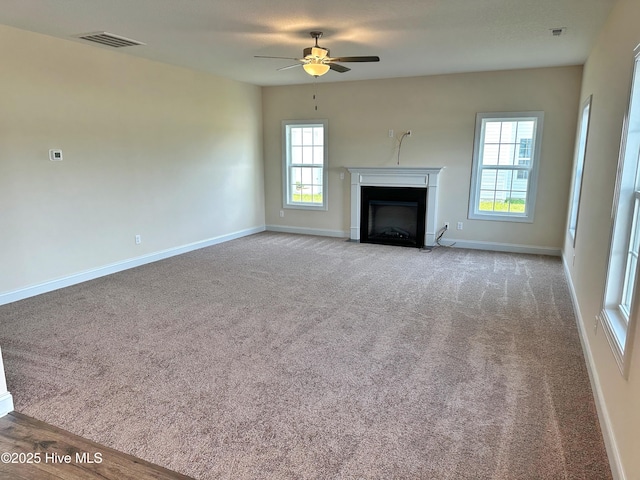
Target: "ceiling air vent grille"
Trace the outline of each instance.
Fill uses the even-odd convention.
[[[84,40],[116,48],[140,45],[145,45],[144,43],[106,32],[95,32],[78,35],[76,37]]]

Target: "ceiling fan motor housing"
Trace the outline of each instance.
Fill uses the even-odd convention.
[[[329,57],[329,49],[325,49],[324,47],[316,46],[308,47],[303,50],[303,58],[309,59],[316,58],[322,58]]]

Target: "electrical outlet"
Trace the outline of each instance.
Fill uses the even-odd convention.
[[[340,172],[339,176],[340,180],[344,180],[345,175],[344,172]]]
[[[285,215],[284,210],[280,210],[279,215],[282,219]]]
[[[448,230],[449,228],[449,224],[450,226],[449,222],[445,222],[445,230]]]
[[[594,322],[594,333],[597,334],[598,324],[599,318],[596,314]]]
[[[393,129],[389,129],[388,134],[389,138],[393,138],[394,136],[394,131]]]
[[[457,222],[457,230],[463,230],[463,222]]]
[[[141,244],[141,235],[135,235],[135,243],[137,244]]]
[[[407,131],[407,136],[411,137],[410,136],[412,135],[412,131],[410,130]]]

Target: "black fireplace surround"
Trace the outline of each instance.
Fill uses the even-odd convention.
[[[420,248],[424,247],[427,188],[361,186],[361,209],[360,242],[368,243],[415,247]]]

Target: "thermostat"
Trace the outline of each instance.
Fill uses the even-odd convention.
[[[50,149],[49,152],[49,159],[52,161],[61,161],[63,160],[63,156],[62,151],[61,149]]]

